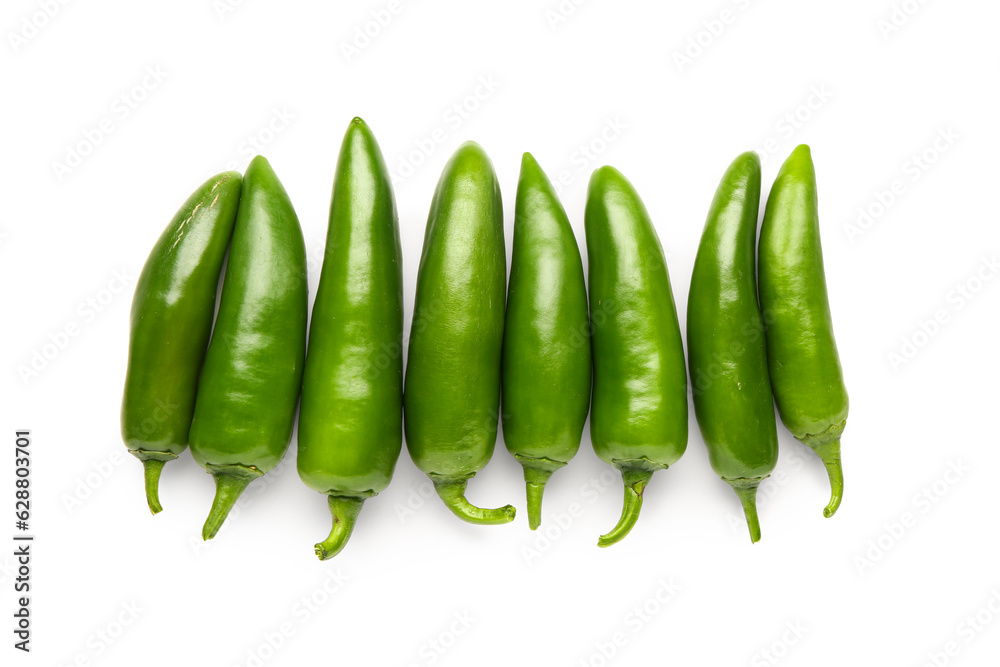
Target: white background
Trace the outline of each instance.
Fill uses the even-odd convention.
[[[926,664],[985,665],[1000,652],[1000,547],[996,518],[998,297],[997,150],[997,5],[985,2],[907,3],[892,25],[894,2],[624,2],[548,3],[446,1],[337,3],[199,0],[152,5],[121,0],[59,3],[7,0],[2,17],[3,158],[0,167],[6,213],[0,219],[5,368],[0,465],[3,541],[13,533],[13,430],[33,429],[33,654],[12,649],[12,547],[0,548],[4,664],[405,665],[612,664],[767,665]],[[297,480],[293,445],[281,470],[254,484],[217,539],[203,546],[198,536],[213,495],[212,481],[187,455],[166,467],[160,488],[165,512],[151,518],[143,500],[141,464],[123,453],[118,422],[133,282],[161,229],[192,190],[214,172],[246,165],[259,143],[298,209],[310,256],[311,293],[315,293],[336,156],[346,125],[355,114],[369,122],[394,173],[404,251],[407,322],[428,205],[441,167],[460,142],[475,138],[493,158],[505,198],[508,249],[520,155],[529,149],[554,180],[564,171],[563,201],[583,246],[582,214],[588,173],[606,162],[621,169],[642,194],[664,244],[683,326],[690,275],[704,217],[721,174],[739,151],[757,148],[764,162],[764,196],[781,162],[797,143],[810,143],[816,164],[830,297],[852,408],[843,444],[847,486],[839,514],[823,519],[829,488],[822,464],[779,425],[781,454],[776,474],[759,493],[763,541],[750,544],[735,493],[712,472],[692,412],[689,450],[676,466],[653,477],[639,523],[624,542],[605,550],[594,544],[619,516],[622,490],[585,438],[578,456],[548,484],[543,531],[527,530],[520,468],[502,447],[469,487],[470,500],[487,507],[514,502],[520,515],[511,525],[476,528],[447,512],[404,451],[391,487],[366,505],[348,548],[332,562],[319,563],[311,548],[330,528],[325,499]],[[397,13],[353,54],[344,53],[376,13],[385,24],[389,6]],[[858,227],[859,208],[872,211],[872,221]]]

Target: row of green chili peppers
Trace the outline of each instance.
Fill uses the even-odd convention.
[[[348,127],[337,164],[323,266],[308,333],[306,253],[299,222],[284,188],[263,156],[253,159],[244,175],[228,171],[207,181],[185,203],[160,237],[141,273],[132,307],[129,358],[122,410],[123,440],[143,464],[150,511],[159,512],[158,481],[163,465],[190,446],[194,459],[215,478],[217,492],[202,537],[212,539],[248,483],[277,466],[289,446],[300,396],[297,468],[303,482],[327,496],[334,528],[315,550],[320,559],[334,556],[346,545],[363,502],[389,485],[405,434],[409,453],[453,514],[475,524],[507,523],[515,516],[515,508],[481,509],[465,499],[466,483],[490,461],[501,421],[506,447],[524,469],[530,528],[540,526],[542,493],[548,478],[577,454],[588,412],[596,455],[622,473],[625,494],[621,521],[597,543],[604,547],[623,539],[638,519],[644,489],[655,471],[671,467],[687,449],[688,389],[681,333],[662,247],[639,194],[618,170],[602,166],[590,179],[585,214],[590,293],[573,230],[552,185],[531,154],[524,154],[517,189],[510,279],[507,283],[501,196],[493,165],[477,143],[460,146],[445,167],[431,205],[418,274],[405,377],[403,367],[402,261],[395,201],[384,159],[369,127],[358,117]],[[695,411],[714,469],[739,495],[754,542],[761,537],[755,503],[757,488],[777,464],[777,437],[773,403],[792,434],[818,454],[828,470],[833,494],[823,514],[831,517],[842,500],[840,441],[849,408],[829,312],[819,234],[815,176],[808,146],[798,146],[782,166],[768,198],[754,262],[762,170],[756,153],[743,153],[728,168],[712,202],[695,263],[688,305],[688,351]],[[228,247],[228,261],[216,317],[216,288]]]

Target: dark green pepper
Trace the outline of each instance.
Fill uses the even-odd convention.
[[[385,489],[391,479],[402,445],[402,264],[396,207],[387,166],[373,134],[361,118],[354,118],[343,141],[336,169],[323,267],[314,305],[303,382],[299,421],[297,466],[300,477],[309,487],[327,495],[334,525],[328,538],[314,547],[321,560],[333,557],[346,545],[364,501]]]
[[[203,529],[203,539],[212,539],[249,482],[273,469],[282,459],[290,441],[303,372],[308,308],[305,248],[301,229],[288,196],[267,161],[261,155],[252,160],[243,178],[241,198],[216,323],[201,374],[190,438],[191,451],[196,461],[214,477],[217,489],[212,509]]]
[[[840,440],[846,424],[849,403],[834,335],[828,300],[820,238],[815,173],[808,145],[799,145],[783,164],[769,194],[759,241],[759,273],[761,305],[767,319],[766,337],[771,386],[782,421],[796,438],[811,448],[824,462],[831,484],[831,498],[823,513],[827,517],[832,516],[840,505],[843,491]]]
[[[493,453],[497,433],[506,275],[502,206],[498,181],[488,156],[479,145],[467,141],[450,158],[437,185],[428,219],[418,275],[405,378],[404,423],[407,447],[416,466],[430,477],[438,494],[455,516],[475,524],[506,523],[514,519],[515,509],[509,505],[496,509],[475,508],[464,496],[468,480],[486,465]]]
[[[589,291],[594,365],[591,434],[595,452],[604,461],[621,470],[624,486],[624,501],[621,519],[613,530],[599,539],[598,546],[609,546],[624,538],[635,524],[641,508],[643,492],[653,473],[674,464],[685,453],[687,438],[687,387],[682,340],[662,246],[639,194],[619,171],[607,166],[596,170],[590,179],[585,216],[586,237],[589,261]]]
[[[506,447],[524,468],[530,529],[535,529],[540,525],[543,488],[554,471],[563,466],[577,453],[590,402],[591,362],[587,293],[579,250],[570,223],[548,178],[530,154],[524,153],[517,190],[511,266],[504,331],[502,378],[502,423]]]
[[[757,487],[774,469],[777,459],[777,438],[774,410],[768,376],[763,324],[757,301],[754,254],[761,181],[760,160],[756,153],[746,152],[736,158],[724,174],[711,205],[695,261],[689,295],[687,331],[695,411],[714,471],[735,490],[742,503],[753,543],[761,538],[756,506]]]
[[[153,515],[162,510],[158,496],[158,482],[164,462],[175,459],[187,448],[199,376],[211,332],[220,273],[235,221],[240,195],[241,175],[236,172],[225,172],[209,179],[191,195],[172,219],[152,250],[140,274],[132,304],[128,363],[121,412],[122,437],[130,452],[143,462],[147,503]]]

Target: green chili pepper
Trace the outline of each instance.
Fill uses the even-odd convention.
[[[404,405],[406,444],[416,466],[430,477],[439,496],[457,517],[475,524],[506,523],[514,519],[515,509],[509,505],[494,510],[475,507],[463,496],[469,479],[485,466],[493,454],[497,431],[506,273],[501,197],[493,165],[481,147],[468,141],[450,158],[439,180],[429,214],[418,275],[405,378]]]
[[[303,370],[308,309],[305,249],[301,230],[288,196],[267,161],[261,155],[252,160],[243,178],[241,197],[218,314],[201,375],[190,436],[192,455],[215,479],[217,489],[212,509],[203,529],[203,539],[212,539],[249,482],[273,469],[281,461],[290,441]]]
[[[696,257],[690,289],[687,324],[689,353],[695,411],[714,471],[735,490],[741,501],[753,543],[761,538],[756,506],[757,487],[775,467],[777,456],[777,438],[774,410],[769,383],[762,317],[757,303],[754,250],[760,194],[760,160],[756,153],[746,152],[737,157],[725,172],[712,203]]]
[[[324,560],[335,556],[346,545],[364,501],[385,489],[390,482],[402,445],[402,262],[396,208],[389,174],[375,137],[361,118],[355,118],[349,125],[342,144],[334,182],[324,262],[314,306],[302,390],[299,421],[297,466],[300,477],[309,487],[327,495],[334,525],[328,538],[315,546],[316,554]]]
[[[530,154],[524,153],[517,190],[511,268],[504,328],[502,377],[502,423],[506,448],[524,468],[530,529],[535,529],[540,525],[543,488],[554,471],[563,466],[577,453],[590,402],[591,364],[587,293],[579,250],[570,223],[548,178]]]
[[[827,517],[832,516],[840,505],[843,491],[840,442],[848,414],[849,403],[834,336],[828,300],[820,238],[815,175],[809,147],[800,144],[783,164],[769,194],[759,241],[759,262],[760,298],[767,325],[766,338],[771,384],[780,417],[791,433],[819,456],[827,469],[831,485],[831,498],[823,513]]]
[[[607,166],[596,170],[590,179],[585,216],[586,237],[589,261],[589,290],[594,365],[591,434],[596,455],[621,471],[624,485],[624,504],[620,520],[613,530],[599,539],[598,546],[609,546],[624,538],[635,524],[641,508],[643,492],[654,471],[667,468],[681,458],[687,443],[687,394],[683,347],[665,259],[660,241],[638,193],[619,171]]]
[[[195,404],[198,379],[211,331],[220,272],[236,218],[240,194],[241,175],[236,172],[225,172],[209,179],[192,194],[172,219],[152,250],[140,275],[132,304],[129,355],[121,413],[122,437],[130,452],[143,462],[147,503],[153,515],[161,511],[158,493],[158,482],[164,463],[177,458],[186,448]]]

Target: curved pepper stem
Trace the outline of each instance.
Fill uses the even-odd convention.
[[[622,468],[621,472],[624,486],[624,498],[622,514],[617,525],[609,532],[598,539],[598,547],[608,547],[618,542],[628,534],[637,521],[642,505],[642,498],[645,487],[651,479],[654,470],[631,468]]]
[[[322,542],[315,544],[315,552],[320,560],[328,560],[341,552],[346,545],[353,531],[358,516],[362,508],[365,499],[362,498],[328,495],[328,504],[333,520],[333,525],[329,536]]]
[[[158,486],[161,472],[165,462],[161,460],[143,459],[145,493],[148,506],[153,516],[163,510],[158,495]]]
[[[824,516],[828,518],[835,514],[842,501],[844,480],[841,458],[841,437],[846,425],[846,420],[831,426],[821,433],[805,436],[798,438],[801,442],[809,447],[822,461],[827,471],[831,487],[831,496],[828,504],[823,511]]]
[[[759,483],[767,477],[756,478],[722,479],[730,484],[740,499],[748,526],[752,542],[757,543],[761,537],[761,532],[756,504],[756,496]]]
[[[824,517],[829,518],[835,514],[841,503],[843,494],[843,487],[844,481],[841,461],[839,457],[834,460],[824,460],[824,464],[827,470],[831,485],[831,497],[829,502],[823,511]]]
[[[806,442],[821,459],[827,471],[831,487],[831,496],[828,504],[822,512],[827,519],[835,514],[842,501],[844,480],[840,451],[840,438],[820,445],[812,445]]]
[[[479,508],[471,504],[464,495],[469,478],[444,478],[432,477],[435,489],[447,507],[459,518],[470,523],[482,525],[494,525],[508,523],[514,519],[516,511],[514,507],[509,505],[494,509]]]
[[[129,449],[130,453],[142,462],[144,470],[144,486],[147,504],[152,514],[155,515],[162,510],[158,494],[158,485],[164,463],[178,458],[176,454],[169,452],[162,452],[137,449]]]
[[[216,481],[216,493],[210,513],[203,527],[202,536],[204,541],[210,540],[216,535],[248,484],[255,479],[263,474],[255,468],[246,468],[242,466],[210,466],[209,471]]]

